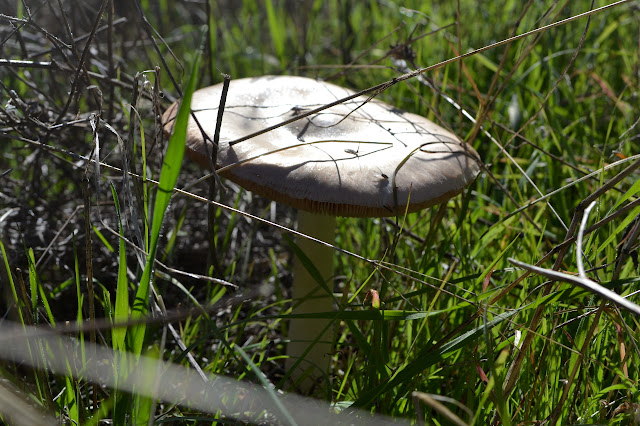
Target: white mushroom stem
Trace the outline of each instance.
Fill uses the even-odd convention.
[[[331,355],[332,345],[332,332],[331,328],[322,333],[329,323],[327,319],[294,319],[290,321],[287,352],[289,358],[286,364],[288,370],[300,358],[314,340],[322,334],[318,342],[310,350],[292,374],[291,378],[296,381],[308,372],[308,376],[299,383],[299,388],[307,393],[313,386],[315,382],[327,372]],[[292,296],[294,305],[293,314],[329,312],[333,310],[332,296],[312,277],[299,259],[294,259],[293,274],[294,278]],[[319,272],[330,290],[333,291],[333,249],[304,238],[296,238],[296,244],[303,251]],[[335,216],[320,215],[300,210],[298,214],[298,231],[307,235],[326,242],[333,242],[335,238]]]

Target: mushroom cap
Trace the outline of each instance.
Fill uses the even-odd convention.
[[[381,101],[361,96],[230,146],[229,142],[283,122],[303,113],[351,95],[353,91],[328,83],[308,78],[289,76],[267,76],[231,80],[226,99],[215,168],[220,175],[258,194],[299,209],[338,216],[378,217],[402,214],[407,209],[412,212],[443,202],[461,192],[479,174],[481,163],[478,153],[453,134],[423,117],[397,109]],[[223,85],[219,84],[193,92],[191,108],[199,123],[190,117],[187,130],[186,155],[208,169]],[[163,114],[164,132],[171,134],[178,107],[177,101]],[[206,143],[202,131],[207,134]]]

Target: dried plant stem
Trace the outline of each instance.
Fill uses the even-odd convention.
[[[208,224],[209,246],[207,269],[213,268],[216,276],[222,278],[224,274],[218,258],[216,246],[216,240],[215,219],[217,208],[212,202],[208,206]],[[220,133],[227,95],[231,78],[228,74],[223,74],[224,80],[218,111],[213,143],[211,144],[210,163],[211,170],[215,170],[215,165],[217,161],[218,144],[220,137]],[[213,200],[215,196],[217,184],[219,179],[216,173],[213,173],[211,179],[209,179],[209,199]],[[207,150],[209,146],[207,142],[205,146]]]
[[[78,84],[79,86],[80,75],[85,69],[86,61],[89,54],[91,45],[97,31],[99,23],[109,0],[103,0],[100,8],[97,14],[91,33],[83,50],[82,55],[76,69],[74,77],[71,85],[71,89],[65,105],[55,121],[56,124],[60,123],[66,114],[70,106],[72,101],[77,94]]]

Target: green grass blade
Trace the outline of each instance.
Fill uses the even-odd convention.
[[[277,55],[283,65],[285,58],[285,40],[286,36],[285,31],[285,26],[281,19],[280,21],[274,9],[273,0],[268,0],[264,2],[266,8],[268,25],[273,44],[276,51]]]
[[[92,230],[104,245],[106,247],[109,252],[114,252],[114,249],[102,233],[96,226],[92,226]]]
[[[154,398],[148,396],[141,393],[136,393],[133,397],[133,401],[132,424],[141,426],[145,425],[152,424],[151,420],[153,415],[152,411]],[[152,389],[156,388],[157,384],[157,380],[161,375],[162,370],[157,366],[153,364],[146,366],[144,376],[148,387]],[[160,352],[157,346],[153,346],[145,355],[147,358],[156,360],[160,359]]]
[[[160,232],[165,212],[167,208],[180,171],[184,152],[187,126],[190,113],[191,98],[197,81],[200,57],[199,53],[195,59],[190,77],[176,120],[173,134],[170,139],[161,171],[158,189],[154,207],[149,252],[145,267],[135,299],[131,316],[134,320],[146,317],[148,310],[148,305],[152,275]],[[144,324],[131,327],[131,350],[137,354],[141,353],[146,328]]]
[[[29,268],[29,272],[30,284],[33,298],[36,292],[40,295],[41,300],[51,326],[55,327],[55,319],[50,308],[50,306],[42,285],[36,271],[35,260],[33,249],[29,249],[28,254]],[[34,304],[33,308],[34,310],[34,315],[37,311],[37,304]],[[36,296],[35,298],[36,302],[38,300]]]
[[[114,201],[118,223],[118,231],[120,236],[119,241],[119,247],[118,274],[116,292],[116,298],[113,321],[117,323],[126,321],[129,316],[129,304],[126,255],[126,249],[122,224],[119,201],[115,188],[112,183],[111,188]],[[126,330],[125,326],[112,329],[112,345],[115,350],[123,351],[127,348],[125,346]]]
[[[65,387],[64,392],[61,396],[60,406],[61,405],[72,424],[81,424],[80,417],[80,412],[78,404],[77,393],[77,388],[73,379],[70,375],[64,377],[65,383]]]
[[[635,207],[626,217],[626,218],[617,225],[614,231],[609,234],[604,242],[597,248],[596,253],[602,252],[621,232],[625,231],[631,222],[635,220],[638,214],[640,214],[640,207]]]
[[[38,311],[37,307],[38,303],[38,292],[37,277],[35,273],[35,267],[32,268],[32,264],[36,264],[32,260],[32,250],[28,249],[27,256],[29,264],[29,286],[31,302],[31,311],[33,314],[32,322],[35,324],[39,323],[38,316]]]
[[[210,69],[215,71],[216,67],[216,57],[217,47],[216,22],[213,10],[213,0],[207,0],[209,3],[209,7],[210,11],[207,22],[208,28],[208,39],[209,53]]]
[[[495,267],[498,263],[509,251],[515,242],[519,239],[519,234],[509,243],[507,247],[498,254],[494,259],[484,270],[477,279],[475,283],[474,288],[479,288],[486,277]]]
[[[394,375],[385,383],[378,387],[363,391],[359,398],[354,403],[354,407],[368,407],[382,394],[397,386],[409,383],[418,375],[423,371],[444,358],[451,353],[465,346],[468,346],[478,338],[487,330],[489,330],[500,323],[516,314],[520,310],[516,310],[497,316],[492,320],[463,334],[447,343],[437,350],[433,351],[428,350],[417,356],[417,359],[407,364],[402,368],[398,369]]]
[[[272,401],[287,421],[291,425],[296,425],[296,423],[287,409],[281,402],[272,383],[270,383],[260,369],[255,364],[243,349],[238,345],[233,344],[233,349],[244,361],[258,378],[266,391],[272,397]]]
[[[16,310],[18,314],[19,318],[21,324],[25,324],[22,312],[20,299],[18,297],[17,291],[13,277],[11,273],[10,267],[6,252],[5,247],[1,239],[0,240],[0,250],[4,263],[7,278],[9,285],[11,289],[13,300],[16,306]]]
[[[73,246],[74,268],[74,275],[76,287],[76,293],[77,307],[76,319],[80,325],[83,320],[83,305],[84,295],[82,291],[81,281],[80,278],[79,261],[77,253],[77,248],[74,233],[73,240]],[[86,363],[86,355],[84,341],[84,333],[79,333],[79,341],[81,350],[83,365],[87,364]]]

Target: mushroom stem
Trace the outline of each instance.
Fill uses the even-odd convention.
[[[314,340],[321,335],[320,339],[307,354],[291,376],[301,390],[306,393],[311,392],[317,381],[327,373],[332,349],[332,334],[330,329],[322,333],[330,321],[325,319],[292,319],[289,326],[289,341],[287,351],[289,358],[286,363],[287,371],[300,358]],[[293,267],[293,286],[292,297],[294,305],[292,313],[297,314],[328,312],[333,310],[333,298],[310,274],[299,259],[295,259]],[[296,243],[314,265],[331,291],[333,287],[331,279],[333,275],[333,249],[305,238],[297,238]],[[333,242],[335,238],[335,216],[320,215],[300,210],[298,214],[298,231],[304,234],[326,242]],[[299,381],[302,376],[306,377]]]

